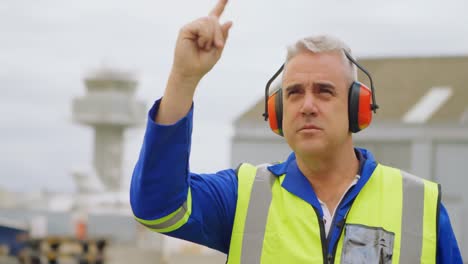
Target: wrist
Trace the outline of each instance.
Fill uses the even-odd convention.
[[[173,68],[172,68],[170,73],[168,82],[176,84],[179,87],[191,87],[195,88],[201,80],[202,76],[198,76],[193,74],[187,74],[177,69]]]

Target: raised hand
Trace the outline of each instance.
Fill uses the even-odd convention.
[[[159,108],[155,121],[161,124],[172,124],[187,114],[192,103],[195,90],[199,82],[204,75],[209,72],[219,59],[225,46],[229,31],[232,25],[231,21],[221,24],[219,20],[227,3],[227,0],[219,0],[208,16],[200,18],[182,27],[179,33],[176,45],[173,64],[164,95]]]
[[[232,25],[231,21],[221,24],[219,20],[227,3],[227,0],[218,0],[216,5],[209,14],[208,16],[200,18],[182,27],[179,33],[175,50],[174,61],[172,71],[182,77],[190,79],[199,80],[214,66],[221,56],[223,50],[227,39],[229,30]]]

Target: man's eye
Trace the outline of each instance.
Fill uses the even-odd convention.
[[[320,88],[320,93],[325,93],[332,94],[334,93],[330,90],[332,89],[326,88]]]
[[[288,96],[291,95],[296,94],[299,92],[296,90],[291,90],[289,91],[288,92]]]

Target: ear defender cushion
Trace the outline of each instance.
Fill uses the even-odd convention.
[[[276,108],[276,114],[278,121],[279,136],[283,136],[282,124],[283,114],[283,100],[282,89],[280,88],[277,93],[277,96],[276,101],[277,101]]]
[[[372,111],[371,107],[372,101],[372,95],[371,91],[368,87],[363,84],[359,82],[353,82],[352,86],[350,87],[349,94],[348,115],[349,113],[349,130],[354,133],[358,132],[364,129],[369,126],[372,120]]]
[[[282,126],[282,89],[280,89],[271,95],[270,95],[268,99],[268,114],[269,124],[272,131],[277,134],[283,137]]]

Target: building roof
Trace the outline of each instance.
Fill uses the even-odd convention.
[[[376,115],[374,115],[374,121],[378,122],[383,121],[400,122],[408,111],[413,108],[432,87],[451,87],[452,93],[448,99],[427,121],[427,123],[443,123],[460,124],[462,119],[468,122],[468,56],[422,57],[378,58],[367,58],[357,61],[371,73],[374,83],[376,91],[376,100],[380,107]],[[263,119],[261,115],[264,111],[264,98],[260,98],[257,103],[237,118],[236,123],[246,121],[262,121]],[[368,78],[359,71],[359,80],[369,86]]]
[[[29,228],[24,224],[18,223],[18,222],[4,217],[0,217],[0,227],[4,227],[6,228],[20,230],[25,230],[25,231]]]

